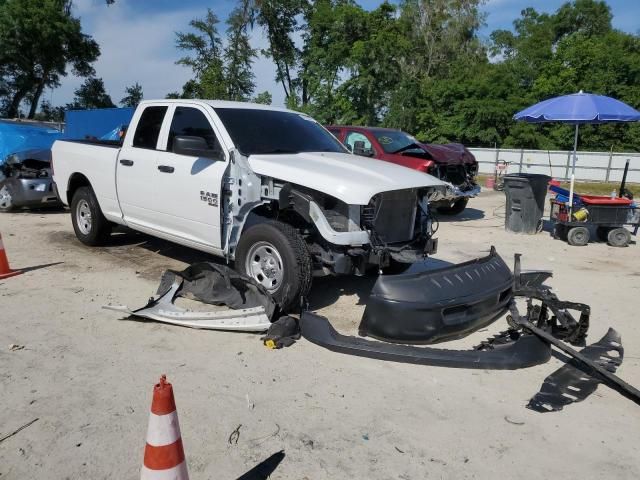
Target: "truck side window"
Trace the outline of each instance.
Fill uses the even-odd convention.
[[[158,138],[162,123],[168,107],[166,106],[150,106],[145,108],[141,115],[140,119],[137,126],[133,140],[133,147],[149,149],[156,149]]]
[[[187,107],[176,107],[170,128],[167,146],[167,151],[172,151],[173,141],[176,136],[198,136],[204,138],[209,148],[216,151],[222,150],[209,121],[203,113],[198,109]]]

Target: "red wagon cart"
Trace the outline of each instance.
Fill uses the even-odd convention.
[[[604,196],[578,195],[574,196],[573,212],[570,219],[568,206],[561,194],[551,201],[551,207],[550,220],[555,222],[554,237],[567,241],[570,245],[579,246],[585,245],[589,242],[591,234],[591,226],[595,226],[596,235],[602,241],[606,241],[610,246],[621,247],[627,246],[631,240],[631,232],[626,226],[634,227],[634,234],[636,233],[640,224],[640,210],[633,201],[627,198],[613,198]]]

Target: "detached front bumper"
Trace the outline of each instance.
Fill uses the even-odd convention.
[[[374,285],[359,328],[360,335],[395,343],[426,344],[458,339],[490,324],[506,312],[513,296],[513,276],[509,268],[493,248],[488,256],[442,269],[396,275],[382,275]]]

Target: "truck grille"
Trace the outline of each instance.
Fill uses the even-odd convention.
[[[368,205],[362,209],[362,221],[365,228],[374,230],[380,242],[389,244],[413,240],[417,202],[417,189],[386,192],[374,196]]]

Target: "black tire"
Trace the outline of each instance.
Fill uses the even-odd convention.
[[[16,208],[13,202],[13,193],[11,187],[8,183],[4,182],[0,182],[0,212],[7,213],[12,211]]]
[[[312,281],[312,259],[304,240],[292,226],[278,221],[266,221],[252,226],[242,233],[235,252],[235,265],[237,270],[247,275],[265,286],[283,311],[296,310],[300,305],[300,299],[309,293]],[[249,258],[251,254],[253,261]]]
[[[468,196],[464,198],[460,198],[453,203],[452,205],[448,206],[438,207],[437,210],[440,213],[446,215],[455,215],[459,214],[463,212],[467,206],[469,200]]]
[[[590,234],[588,228],[584,227],[572,227],[568,232],[567,239],[568,243],[573,246],[584,246],[588,244],[590,238]]]
[[[106,243],[111,233],[112,225],[103,215],[94,192],[91,187],[85,186],[77,189],[74,194],[71,203],[71,215],[73,227],[77,238],[86,245],[91,246],[95,246],[102,245]],[[90,215],[86,216],[87,210]]]
[[[568,227],[565,225],[560,224],[556,224],[554,225],[553,236],[554,238],[559,239],[563,241],[567,241]]]
[[[631,240],[631,233],[626,229],[622,227],[618,227],[620,228],[615,228],[609,231],[607,238],[609,245],[615,247],[627,247]]]
[[[608,236],[609,232],[613,229],[610,227],[606,227],[600,226],[596,228],[596,235],[600,241],[604,242],[608,242]]]

